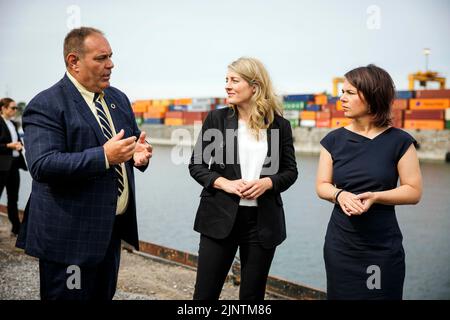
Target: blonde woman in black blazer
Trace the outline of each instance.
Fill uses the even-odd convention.
[[[205,300],[218,300],[227,274],[231,266],[238,247],[240,251],[241,275],[240,300],[264,300],[266,281],[276,248],[286,237],[286,231],[283,204],[280,193],[288,189],[296,180],[298,175],[290,123],[281,116],[282,110],[281,103],[274,93],[268,73],[262,63],[253,58],[240,58],[229,65],[226,80],[229,107],[210,112],[204,122],[201,134],[194,149],[189,166],[191,176],[203,186],[200,202],[195,220],[194,229],[201,234],[194,299]]]

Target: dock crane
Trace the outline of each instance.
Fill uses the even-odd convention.
[[[418,72],[408,75],[409,88],[410,92],[414,90],[415,81],[419,81],[420,86],[426,88],[427,82],[438,82],[440,86],[440,89],[445,89],[446,77],[439,76],[438,72],[429,71],[428,68],[429,55],[431,54],[431,49],[427,48],[424,48],[423,52],[425,56],[426,61],[425,62],[425,72],[418,71]]]

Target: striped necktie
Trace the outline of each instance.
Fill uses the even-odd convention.
[[[99,94],[95,93],[94,97],[94,101],[97,114],[103,134],[109,141],[113,136],[113,131],[112,129],[104,108],[99,98]],[[114,168],[118,182],[118,187],[119,195],[120,197],[124,190],[124,180],[121,165],[112,165],[112,168]]]

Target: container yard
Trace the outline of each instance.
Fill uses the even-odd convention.
[[[424,130],[450,130],[450,89],[432,89],[434,90],[397,91],[395,100],[392,107],[393,126],[398,128]],[[163,124],[167,126],[173,126],[190,125],[204,120],[208,112],[212,110],[226,107],[226,98],[184,98],[182,99],[148,100],[138,100],[133,103],[133,108],[138,124]],[[336,128],[348,125],[351,120],[345,117],[340,98],[324,94],[289,94],[281,97],[283,101],[283,116],[290,121],[292,128],[300,127],[315,128]]]

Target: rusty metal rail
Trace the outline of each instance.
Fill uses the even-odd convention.
[[[312,300],[319,300],[326,299],[326,293],[321,290],[273,276],[269,276],[268,279],[266,288],[269,293],[279,296],[285,299]],[[198,259],[197,255],[152,243],[141,241],[139,251],[134,250],[129,247],[124,247],[129,251],[136,254],[143,254],[165,262],[172,263],[195,269],[196,269]],[[230,277],[234,284],[238,285],[240,282],[240,264],[236,260],[233,264]],[[5,205],[0,205],[0,214],[6,216],[7,209]],[[23,211],[19,209],[19,214],[22,219]]]

